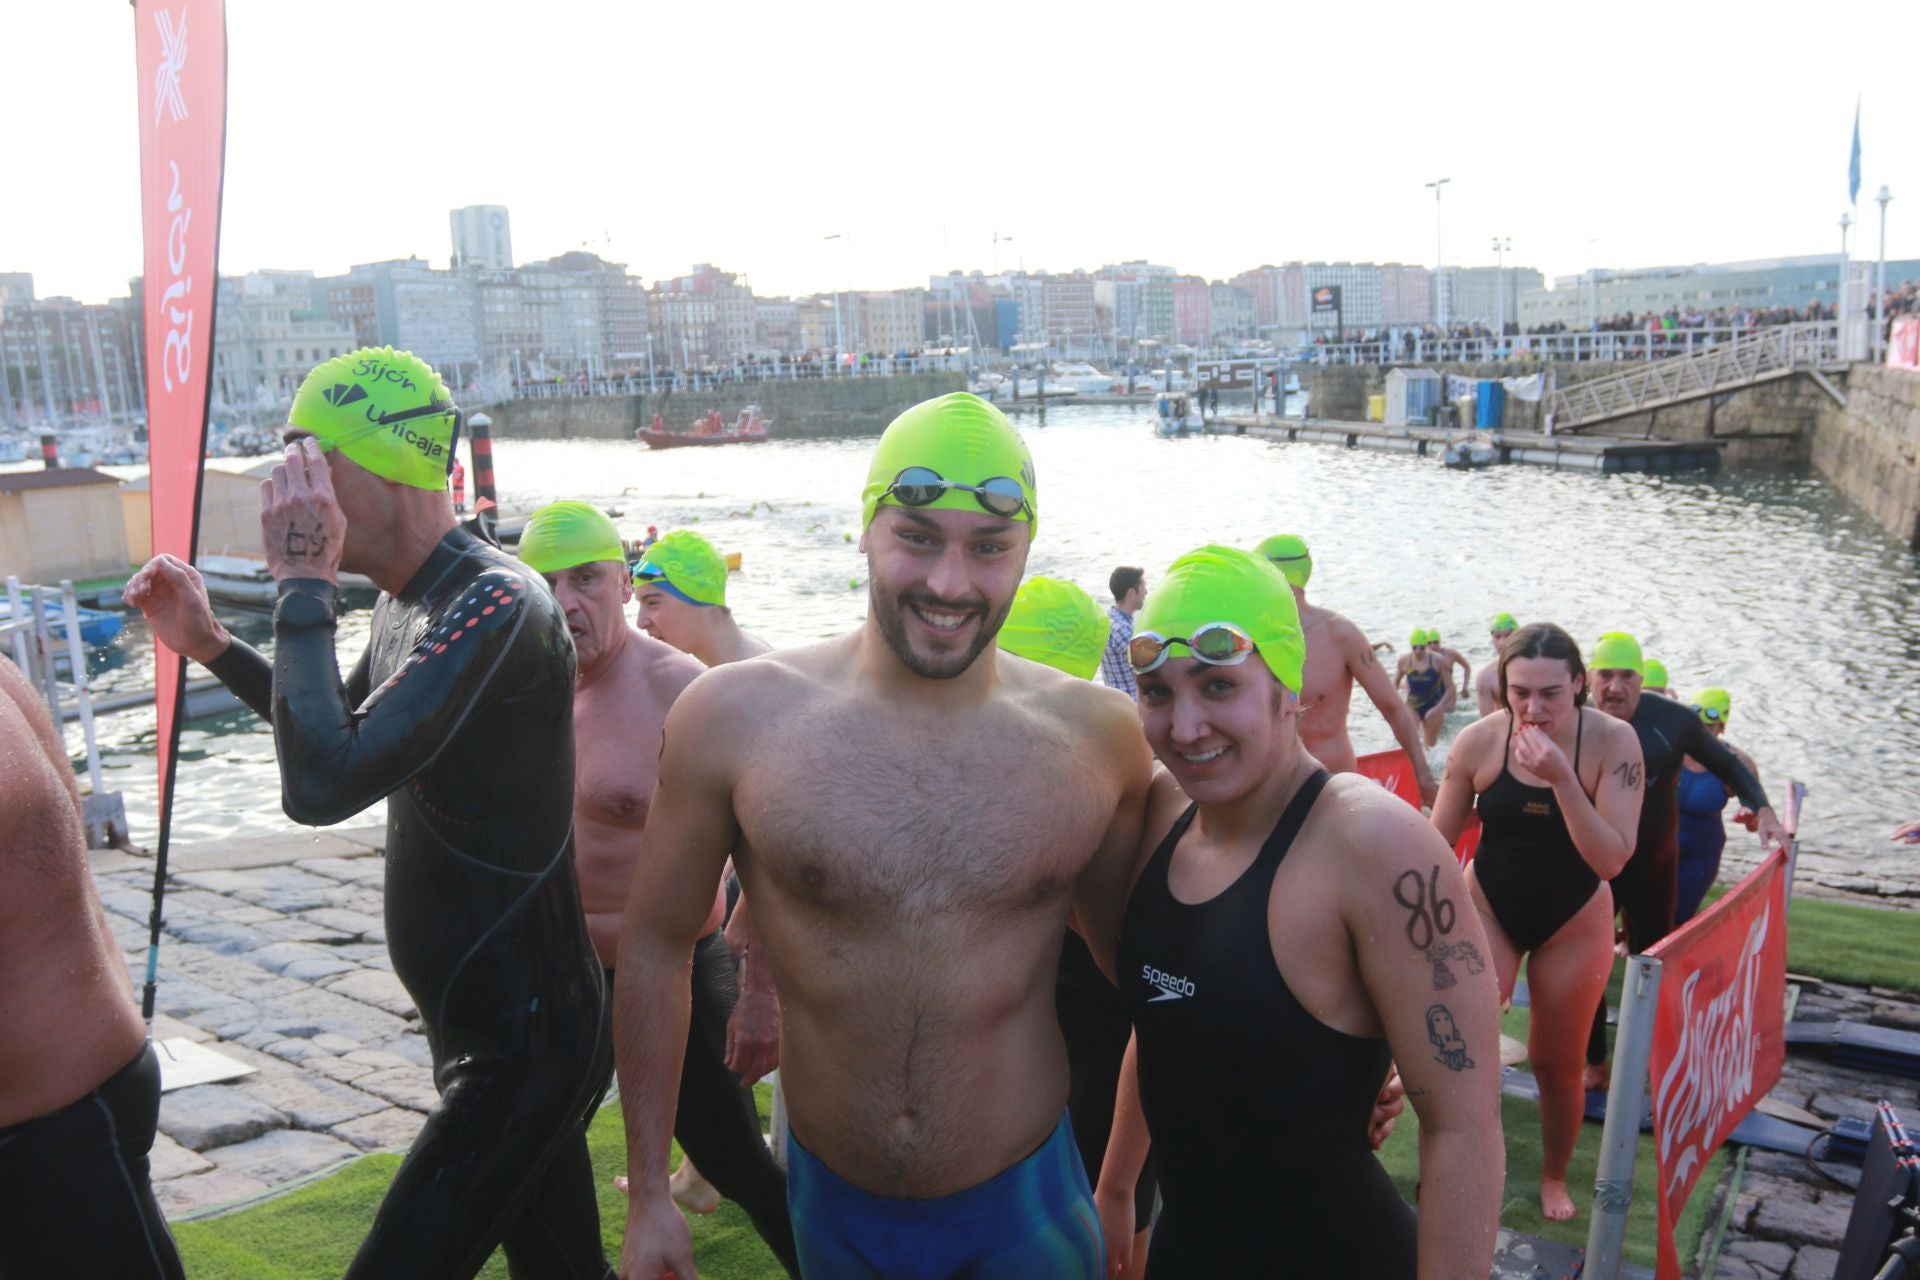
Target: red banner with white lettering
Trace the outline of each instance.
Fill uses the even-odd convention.
[[[1356,771],[1363,776],[1370,778],[1417,810],[1422,809],[1422,800],[1411,762],[1404,750],[1397,749],[1367,754],[1356,759]],[[1471,812],[1460,837],[1454,846],[1456,855],[1463,864],[1472,860],[1480,838],[1480,823],[1476,812]]]
[[[1658,1187],[1658,1280],[1681,1280],[1673,1232],[1689,1194],[1715,1150],[1779,1080],[1784,1057],[1788,875],[1787,851],[1777,850],[1721,899],[1644,953],[1662,963],[1650,1062]]]
[[[192,561],[195,552],[214,330],[226,115],[227,55],[224,0],[135,0],[135,21],[144,253],[143,290],[153,552]],[[185,660],[156,642],[156,685],[159,828],[157,862],[165,866],[178,735],[178,714],[185,681]],[[150,949],[146,1010],[150,1017],[154,956]]]

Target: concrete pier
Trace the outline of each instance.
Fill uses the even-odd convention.
[[[1514,463],[1613,473],[1665,473],[1719,468],[1721,445],[1711,440],[1666,440],[1595,435],[1549,435],[1528,431],[1482,433],[1495,442],[1500,463]],[[1415,454],[1437,460],[1448,442],[1463,433],[1453,429],[1309,418],[1305,420],[1223,416],[1208,425],[1217,434],[1243,435],[1279,443],[1310,442]]]

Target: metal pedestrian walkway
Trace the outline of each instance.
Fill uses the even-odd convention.
[[[1551,433],[1578,431],[1606,422],[1797,375],[1807,375],[1842,407],[1846,396],[1827,375],[1845,371],[1849,363],[1842,358],[1839,326],[1833,322],[1807,322],[1758,329],[1732,338],[1689,356],[1650,361],[1643,367],[1554,389],[1548,395],[1544,413]]]

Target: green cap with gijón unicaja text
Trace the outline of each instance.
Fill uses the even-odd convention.
[[[1586,666],[1595,671],[1616,670],[1630,671],[1635,674],[1643,674],[1644,666],[1640,644],[1634,636],[1622,631],[1612,631],[1602,635],[1593,647]]]
[[[893,420],[876,446],[862,495],[862,528],[871,524],[884,495],[902,471],[910,467],[928,467],[944,480],[971,485],[1002,477],[1018,482],[1032,517],[1031,533],[1037,533],[1036,475],[1028,447],[1003,412],[980,397],[964,392],[955,392],[916,404]],[[921,509],[982,510],[974,494],[950,488]]]
[[[1098,668],[1110,635],[1109,619],[1088,593],[1074,583],[1033,575],[1022,583],[997,637],[1000,648],[1082,679],[1092,679]]]
[[[625,553],[616,527],[605,513],[587,503],[568,500],[551,503],[539,509],[527,522],[518,545],[518,558],[536,572],[544,575],[585,564],[603,561],[617,561],[625,569]]]
[[[1305,541],[1298,534],[1284,533],[1271,536],[1260,543],[1255,549],[1255,553],[1273,562],[1292,586],[1304,588],[1308,585],[1313,569],[1310,551]]]
[[[705,606],[722,606],[726,604],[727,567],[724,559],[706,538],[689,530],[676,530],[663,536],[648,548],[636,569],[634,579],[636,586],[658,585],[688,603]]]
[[[457,411],[445,384],[431,367],[411,353],[383,347],[357,350],[314,367],[300,386],[288,415],[288,425],[317,437],[324,451],[336,451],[370,472],[392,482],[428,490],[446,490],[452,459]]]
[[[1149,631],[1164,637],[1186,637],[1211,623],[1230,622],[1252,639],[1261,658],[1281,683],[1295,692],[1299,692],[1306,648],[1290,583],[1267,558],[1241,549],[1208,544],[1177,559],[1163,576],[1160,585],[1150,594],[1137,619],[1136,634]]]

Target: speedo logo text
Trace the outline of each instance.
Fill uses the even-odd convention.
[[[1195,985],[1191,980],[1164,972],[1150,965],[1142,965],[1142,978],[1160,993],[1152,998],[1149,1003],[1193,997],[1197,994]]]

